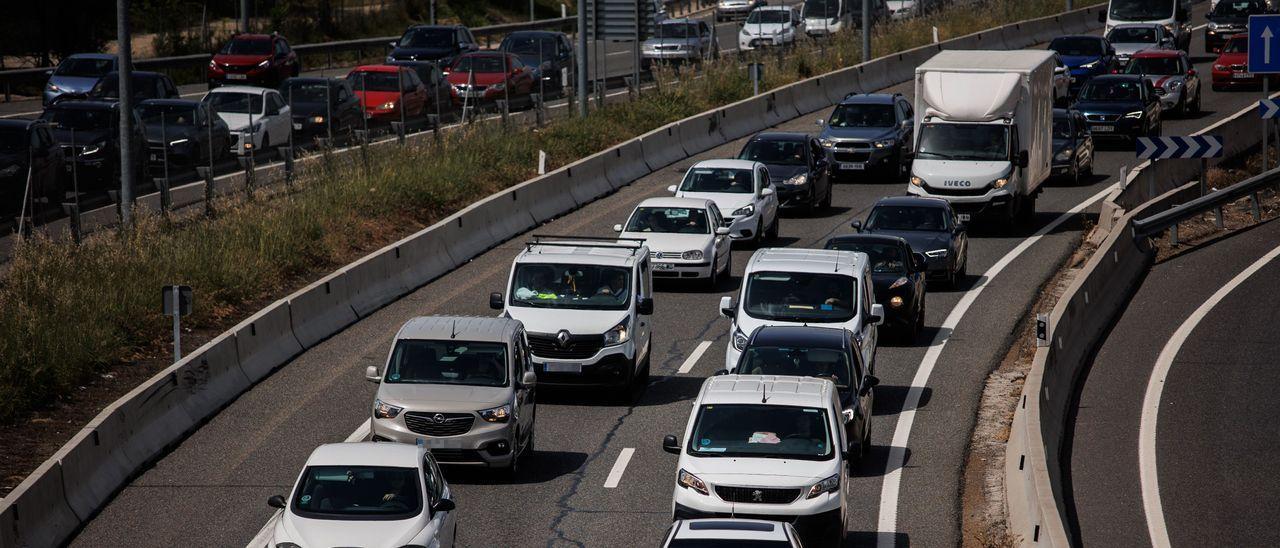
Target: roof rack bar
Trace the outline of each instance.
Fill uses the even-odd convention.
[[[643,246],[646,240],[642,238],[627,238],[559,235],[534,234],[531,241],[526,243],[526,251],[530,251],[533,246],[582,247],[618,248],[631,250],[632,254]]]

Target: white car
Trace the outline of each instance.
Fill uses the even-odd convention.
[[[730,238],[749,240],[754,243],[777,236],[779,219],[778,215],[779,203],[775,190],[772,186],[767,168],[759,162],[743,160],[709,160],[697,163],[687,170],[681,184],[667,187],[676,197],[713,200],[723,215],[724,226],[730,228]]]
[[[730,230],[723,225],[723,219],[715,203],[707,199],[677,198],[651,198],[643,201],[635,208],[625,224],[616,224],[613,229],[624,239],[643,239],[650,252],[654,278],[705,278],[713,288],[722,276],[729,276],[731,267],[731,247]]]
[[[295,548],[317,546],[352,546],[398,548],[404,546],[453,546],[456,535],[456,513],[450,490],[435,460],[423,445],[365,442],[321,445],[312,452],[288,498],[276,494],[268,500],[268,505],[279,509],[267,525],[272,532],[268,546],[279,548]]]
[[[663,437],[663,450],[679,455],[672,504],[674,520],[731,517],[787,520],[792,523],[808,545],[839,546],[845,535],[847,507],[844,419],[834,382],[826,378],[755,375],[724,375],[709,377],[702,385],[685,428],[683,443],[673,435]]]
[[[1122,68],[1126,67],[1134,53],[1149,49],[1165,49],[1172,48],[1174,44],[1174,38],[1163,25],[1152,23],[1133,23],[1114,26],[1106,34],[1107,39],[1116,51],[1117,64]]]
[[[246,155],[258,151],[288,144],[292,127],[291,110],[279,92],[273,89],[244,86],[225,86],[210,90],[201,101],[208,104],[227,125],[232,135],[232,152],[238,155]]]
[[[805,32],[805,23],[797,8],[785,6],[761,6],[751,11],[742,27],[738,36],[739,50],[746,51],[762,47],[794,45],[799,34]]]
[[[720,546],[734,546],[739,545],[763,548],[801,548],[798,534],[790,523],[784,522],[736,518],[708,518],[675,521],[664,536],[664,548]]]
[[[861,347],[863,360],[870,374],[874,374],[879,325],[884,321],[883,305],[875,303],[868,255],[860,252],[820,249],[769,248],[755,251],[743,275],[739,302],[728,296],[721,297],[720,313],[731,320],[724,369],[734,371],[750,336],[757,328],[768,325],[807,325],[817,327],[842,327],[851,332]]]
[[[886,6],[892,20],[901,20],[916,16],[918,7],[916,0],[886,0]]]

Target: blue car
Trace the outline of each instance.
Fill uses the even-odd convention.
[[[64,59],[56,68],[48,71],[49,79],[44,88],[42,99],[43,105],[47,106],[60,96],[68,93],[81,95],[86,94],[107,74],[117,71],[119,62],[114,54],[74,54]]]
[[[1099,75],[1112,73],[1117,67],[1115,49],[1104,37],[1091,35],[1072,35],[1055,38],[1050,44],[1048,48],[1056,52],[1071,74],[1069,90],[1073,97],[1091,78]]]

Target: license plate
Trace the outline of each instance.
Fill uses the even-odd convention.
[[[858,163],[843,162],[839,164],[839,169],[846,170],[865,170],[865,163],[858,162]]]
[[[300,123],[293,123],[292,126],[294,130],[301,130],[302,128],[302,124]]]
[[[1254,75],[1251,73],[1244,72],[1242,73],[1233,73],[1232,78],[1237,79],[1248,79],[1253,78]]]
[[[243,80],[247,79],[247,75],[243,74],[227,74],[227,79],[232,80]]]
[[[159,155],[157,154],[150,154],[150,161],[155,162],[160,160]]]
[[[675,265],[671,263],[662,263],[655,262],[653,265],[655,270],[660,271],[670,270],[674,270]]]
[[[484,92],[480,91],[465,91],[461,93],[463,97],[474,98],[480,98],[484,96]]]
[[[1095,125],[1090,128],[1092,132],[1106,133],[1111,132],[1115,130],[1114,126],[1106,125]]]
[[[582,365],[575,363],[561,363],[549,362],[544,365],[544,371],[551,373],[582,373]]]
[[[971,219],[971,214],[965,213],[957,213],[957,219],[961,222],[969,222]]]

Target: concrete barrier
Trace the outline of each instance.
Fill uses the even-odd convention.
[[[294,335],[303,348],[310,348],[334,333],[357,321],[359,317],[350,304],[347,277],[340,273],[333,273],[311,284],[288,297],[288,306]]]
[[[338,271],[338,275],[346,276],[348,284],[347,302],[358,317],[365,317],[404,294],[408,289],[397,275],[403,267],[404,262],[398,257],[395,248],[387,246]]]
[[[839,104],[850,93],[864,93],[860,80],[861,70],[857,66],[851,67],[828,74],[824,85],[829,105]]]
[[[273,370],[301,352],[303,348],[293,334],[287,300],[282,299],[273,303],[231,329],[234,334],[240,366],[245,376],[252,384],[264,378]]]
[[[398,274],[401,286],[411,289],[419,287],[451,271],[461,263],[450,250],[450,243],[444,236],[445,231],[442,223],[437,223],[401,240],[394,245],[399,251],[402,261],[402,268]]]
[[[864,91],[868,93],[877,92],[898,83],[890,80],[888,72],[888,68],[892,60],[886,57],[877,59],[857,66],[860,72],[859,77],[859,81]]]
[[[796,107],[793,92],[790,88],[784,87],[775,89],[769,92],[762,94],[765,99],[766,106],[765,111],[765,123],[771,126],[790,120],[800,115]]]
[[[566,189],[577,203],[585,204],[614,191],[614,187],[606,176],[606,168],[607,152],[601,152],[582,159],[563,167]],[[523,230],[510,233],[515,235]]]
[[[63,481],[60,461],[61,451],[42,464],[0,503],[0,512],[14,543],[6,545],[20,548],[58,546],[65,542],[80,525],[81,521],[68,505],[63,492]]]
[[[651,171],[657,171],[688,156],[681,145],[679,138],[676,132],[679,123],[673,123],[654,130],[639,137],[645,162]]]
[[[824,88],[825,76],[817,76],[795,83],[790,86],[794,95],[796,108],[801,115],[812,113],[830,107],[831,103]]]
[[[891,75],[896,75],[895,84],[914,81],[915,75],[915,67],[924,63],[933,57],[944,48],[940,44],[932,44],[904,51],[900,56],[898,65],[906,68],[900,72],[896,70],[890,72]]]
[[[471,209],[476,208],[476,203],[454,214],[447,217],[432,227],[448,244],[448,253],[460,266],[496,244],[489,232],[488,228],[480,218],[468,214]]]
[[[724,107],[721,111],[720,131],[726,140],[730,141],[751,135],[765,129],[771,125],[766,122],[767,114],[768,100],[766,96],[761,95],[740,101]]]
[[[712,110],[677,122],[675,130],[679,143],[685,150],[685,157],[693,156],[725,143],[726,139],[721,133],[719,127],[720,115],[718,110]]]
[[[513,202],[522,204],[528,211],[537,225],[576,209],[580,204],[569,190],[570,184],[565,168],[562,168],[522,183],[511,188],[510,192],[513,197]]]
[[[645,162],[643,150],[640,141],[632,139],[607,150],[603,153],[605,172],[606,177],[615,191],[649,174],[650,170]]]
[[[65,445],[61,460],[64,488],[69,507],[83,520],[87,520],[109,499],[117,488],[125,483],[134,470],[140,465],[124,450],[132,431],[118,405],[112,405],[103,411]]]

